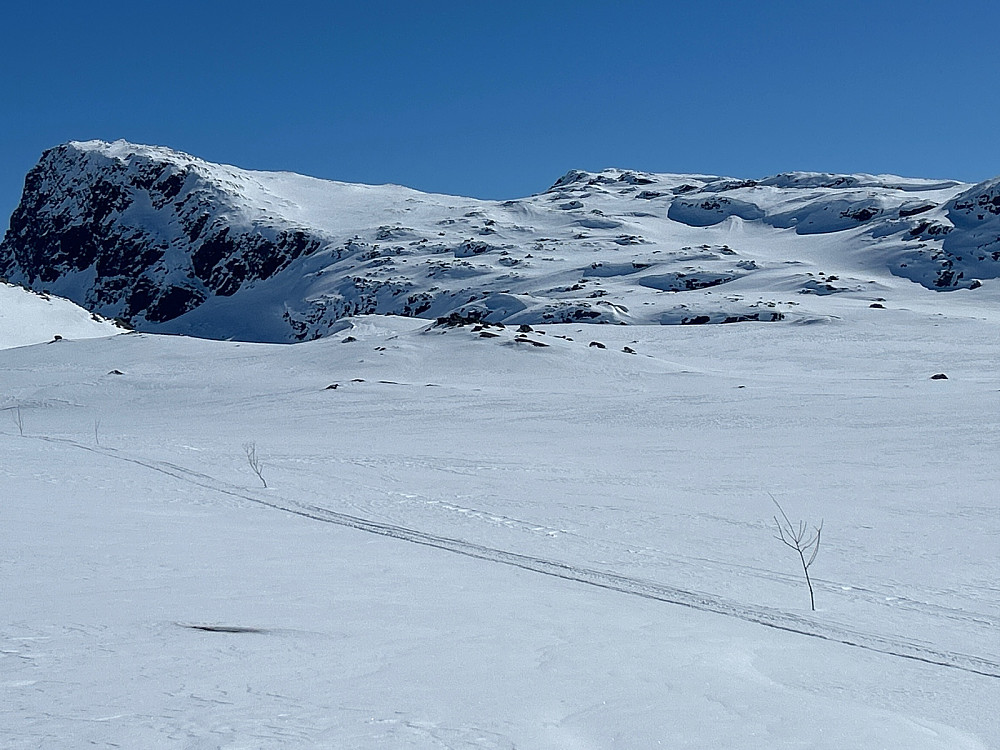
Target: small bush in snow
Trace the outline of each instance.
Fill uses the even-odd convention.
[[[771,496],[781,515],[782,521],[779,521],[776,515],[774,519],[778,534],[774,537],[790,548],[796,551],[800,559],[807,585],[809,590],[811,609],[815,611],[814,593],[809,573],[809,569],[817,556],[823,523],[813,528],[813,532],[809,533],[806,523],[800,520],[797,524],[792,524],[778,502]]]
[[[263,465],[257,453],[256,445],[253,441],[242,445],[249,465],[254,473],[262,483],[263,487],[267,489],[267,484],[262,473]]]

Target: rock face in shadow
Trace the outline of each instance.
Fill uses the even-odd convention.
[[[70,297],[89,308],[137,325],[170,321],[201,305],[211,296],[232,296],[245,286],[274,276],[299,257],[318,248],[322,241],[307,230],[243,222],[233,215],[234,204],[222,189],[201,173],[196,162],[187,165],[137,152],[114,158],[69,143],[45,152],[37,165],[27,174],[22,200],[12,216],[9,229],[0,248],[0,275],[33,288],[69,282],[80,289]]]

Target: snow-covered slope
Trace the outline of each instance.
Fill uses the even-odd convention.
[[[573,321],[641,323],[709,323],[814,319],[831,313],[816,297],[837,294],[860,305],[928,300],[923,290],[971,289],[1000,276],[1000,200],[997,180],[976,185],[885,176],[790,173],[755,182],[705,175],[650,174],[614,169],[598,173],[571,171],[541,195],[501,202],[427,194],[396,186],[351,185],[283,173],[256,172],[212,164],[165,148],[95,141],[62,145],[47,152],[26,178],[25,192],[0,249],[0,276],[67,297],[105,316],[124,318],[141,330],[279,342],[326,336],[343,316],[371,313],[440,317],[456,314],[497,322],[530,324]]]
[[[0,349],[54,341],[58,338],[78,339],[113,335],[124,330],[113,322],[87,311],[68,300],[33,292],[11,284],[0,282]]]
[[[0,746],[7,748],[382,748],[486,750],[592,748],[992,750],[1000,745],[1000,600],[997,583],[1000,386],[996,305],[972,307],[962,292],[925,311],[840,305],[840,319],[817,325],[640,326],[548,325],[521,332],[509,326],[448,326],[397,317],[352,318],[323,340],[280,346],[137,334],[0,351],[1,409],[18,405],[23,437],[12,420],[0,426]],[[823,542],[812,569],[818,611],[812,613],[796,555],[775,539],[771,494],[796,521],[823,522]],[[267,488],[250,469],[243,446],[254,442]]]

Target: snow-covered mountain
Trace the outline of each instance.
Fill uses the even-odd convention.
[[[455,314],[496,322],[712,323],[806,319],[832,314],[818,298],[837,294],[849,305],[872,305],[929,290],[975,289],[1000,275],[1000,178],[976,185],[885,176],[788,173],[757,181],[702,175],[650,174],[618,169],[568,173],[541,195],[501,202],[428,194],[401,187],[346,184],[285,173],[265,173],[212,164],[166,148],[92,141],[66,144],[47,151],[26,178],[24,195],[0,248],[0,277],[69,298],[102,316],[123,318],[141,330],[276,342],[321,338],[346,316],[368,313],[439,317]]]
[[[321,337],[292,346],[146,334],[111,336],[113,325],[65,299],[0,283],[0,748],[474,748],[906,748],[910,750],[985,750],[1000,746],[1000,598],[997,585],[1000,312],[998,182],[976,185],[857,175],[786,174],[755,183],[710,176],[570,172],[543,194],[515,201],[490,202],[220,167],[166,149],[94,142],[52,149],[27,178],[25,195],[2,246],[0,274],[155,331],[283,342]],[[775,538],[777,513],[824,532],[808,584],[796,554]]]

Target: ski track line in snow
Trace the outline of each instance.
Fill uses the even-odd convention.
[[[759,567],[728,562],[703,557],[669,553],[654,547],[624,543],[613,539],[592,537],[578,532],[527,521],[499,513],[443,501],[425,499],[421,502],[436,509],[456,511],[464,515],[533,532],[556,533],[564,537],[571,537],[593,548],[639,555],[650,554],[673,565],[708,566],[738,574],[748,574],[759,579],[798,585],[801,579],[793,575],[773,571]],[[887,600],[891,600],[893,608],[905,609],[939,618],[969,623],[990,628],[1000,627],[1000,620],[981,613],[960,611],[950,607],[899,595],[889,590],[880,591],[855,584],[847,585],[841,582],[813,577],[813,585],[819,590],[838,595],[847,590],[853,598],[877,605],[885,605]],[[347,500],[345,504],[363,514],[383,515],[384,520],[393,520],[373,504]],[[404,496],[408,500],[416,497],[393,491],[390,496]],[[375,491],[379,490],[368,485],[357,485]]]
[[[132,458],[112,449],[88,445],[66,438],[30,436],[37,440],[66,445],[137,465],[222,494],[311,519],[439,549],[474,558],[506,565],[574,582],[721,615],[783,631],[821,639],[887,655],[955,669],[1000,680],[1000,663],[973,655],[931,649],[913,642],[850,629],[817,621],[811,618],[765,607],[743,604],[707,593],[692,591],[650,581],[499,549],[392,524],[379,522],[285,499],[262,499],[210,476],[171,463]]]

